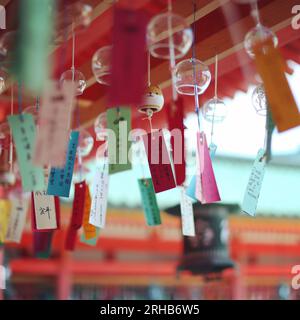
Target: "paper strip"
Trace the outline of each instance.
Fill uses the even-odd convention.
[[[96,231],[96,227],[89,223],[90,212],[91,208],[91,199],[90,194],[88,186],[86,189],[85,198],[85,203],[83,219],[83,239],[88,240],[92,240],[90,239],[96,238],[97,234]]]
[[[38,231],[48,231],[54,229],[58,229],[60,226],[60,217],[59,202],[59,198],[57,197],[47,195],[46,190],[42,191],[39,191],[32,193],[32,224],[33,230]]]
[[[46,82],[51,64],[49,62],[49,48],[52,37],[52,29],[54,31],[55,1],[51,0],[28,0],[26,1],[20,1],[18,10],[23,13],[19,17],[19,27],[18,29],[20,34],[17,38],[17,54],[12,65],[13,70],[16,69],[19,81],[20,79],[30,91],[36,94],[40,93]]]
[[[214,173],[209,152],[207,145],[206,137],[204,133],[199,133],[198,131],[197,136],[197,140],[198,152],[200,161],[201,181],[203,200],[200,202],[204,203],[211,203],[216,202],[221,200],[216,182]],[[195,188],[197,189],[197,183]],[[198,194],[197,190],[196,194]],[[200,195],[200,190],[199,193]]]
[[[195,200],[197,200],[196,195],[195,197],[196,191],[196,176],[195,174],[192,178],[188,187],[186,190],[186,195]]]
[[[170,131],[171,135],[172,158],[173,160],[174,169],[176,181],[177,186],[182,185],[185,180],[186,171],[185,164],[185,152],[184,129],[183,119],[184,111],[183,99],[180,96],[177,101],[170,104],[169,112],[167,112],[168,118],[168,127]]]
[[[184,236],[195,236],[195,228],[194,217],[192,200],[186,195],[186,191],[184,187],[182,187],[181,190],[181,197],[180,206],[181,210],[182,228],[182,232]]]
[[[147,21],[144,13],[139,11],[120,8],[115,8],[114,13],[113,36],[112,63],[112,69],[110,91],[109,97],[111,106],[114,106],[132,104],[138,104],[142,102],[142,97],[145,91],[146,60],[146,25]]]
[[[273,118],[279,132],[285,131],[300,125],[300,115],[297,106],[285,75],[285,67],[286,65],[279,52],[278,48],[274,48],[272,40],[269,40],[258,45],[254,48],[256,67],[263,81],[265,90],[271,110]]]
[[[6,241],[20,243],[25,225],[29,201],[29,199],[25,197],[22,197],[14,199],[11,202],[11,211],[7,232],[6,237]]]
[[[128,141],[129,134],[131,130],[131,110],[128,108],[111,108],[106,111],[107,117],[108,139],[109,174],[111,174],[131,169],[130,155],[129,153],[131,149],[131,141]]]
[[[149,179],[139,179],[138,182],[142,200],[142,204],[147,224],[150,226],[160,225],[161,223],[160,210],[159,210],[153,186],[152,180],[148,178]]]
[[[80,228],[82,225],[83,220],[85,195],[86,191],[86,184],[83,180],[83,182],[77,183],[75,185],[75,191],[73,205],[72,214],[70,224],[67,233],[66,238],[65,249],[68,250],[74,250],[76,242],[77,236],[77,232]]]
[[[260,149],[255,160],[246,189],[243,201],[242,207],[242,211],[252,216],[255,216],[259,197],[265,170],[265,161],[263,158],[266,152],[262,149]]]
[[[32,154],[35,141],[35,126],[33,116],[29,114],[23,114],[21,115],[9,116],[8,119],[10,127],[11,128],[17,155],[18,162],[20,174],[21,174],[23,191],[36,191],[44,189],[44,181],[43,168],[34,166],[32,162]]]
[[[158,130],[143,136],[143,140],[147,156],[153,184],[155,192],[157,193],[177,187],[174,178],[169,156],[162,131]]]
[[[91,208],[89,220],[89,223],[95,226],[100,228],[104,228],[106,219],[108,188],[109,176],[107,158],[105,161],[101,169],[97,169],[93,184],[93,190]]]
[[[79,133],[78,131],[72,131],[70,137],[65,167],[61,169],[59,168],[51,168],[49,180],[48,185],[47,194],[59,196],[64,197],[69,197],[70,189],[71,185],[74,166],[75,161],[76,157],[76,152],[78,143]]]
[[[6,200],[0,199],[0,243],[2,243],[4,242],[6,237],[10,214],[11,206],[10,201]]]
[[[267,134],[266,147],[266,163],[267,163],[271,160],[272,154],[272,138],[275,127],[275,125],[273,121],[272,115],[269,109],[269,107],[267,111],[266,122],[266,130]]]
[[[69,128],[71,115],[74,103],[74,86],[71,82],[65,81],[63,86],[60,85],[52,80],[48,85],[43,95],[42,104],[39,113],[39,129],[37,133],[37,138],[34,155],[34,163],[38,165],[49,165],[53,167],[64,167],[66,160],[66,154],[69,141]]]
[[[86,236],[86,234],[84,233],[81,235],[80,242],[84,243],[91,246],[96,246],[99,238],[100,232],[100,228],[96,228],[95,226],[95,236],[92,238],[87,239]]]

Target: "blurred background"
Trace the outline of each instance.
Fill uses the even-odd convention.
[[[218,147],[212,161],[222,201],[216,205],[194,205],[196,237],[182,237],[179,204],[179,191],[175,189],[156,194],[162,217],[162,226],[148,227],[145,222],[137,180],[144,172],[138,164],[132,170],[110,175],[106,228],[100,231],[97,241],[88,243],[79,234],[75,252],[65,251],[66,230],[70,220],[74,189],[69,199],[61,199],[61,229],[47,235],[45,250],[37,256],[33,247],[34,238],[31,228],[29,205],[26,225],[20,244],[8,243],[0,247],[0,265],[4,266],[6,290],[0,290],[0,299],[216,299],[300,299],[300,290],[292,289],[292,267],[300,263],[300,127],[282,133],[274,132],[272,143],[272,158],[267,166],[257,209],[257,217],[251,217],[241,212],[241,205],[253,163],[259,148],[264,146],[266,118],[258,113],[253,104],[253,93],[260,83],[253,60],[248,57],[243,45],[245,35],[254,25],[249,6],[238,1],[196,1],[197,10],[194,16],[194,2],[174,0],[173,11],[184,17],[191,25],[195,16],[196,44],[196,57],[208,64],[212,77],[211,85],[199,99],[201,108],[214,94],[214,56],[219,55],[218,94],[226,104],[226,118],[214,126],[213,143]],[[95,50],[110,44],[111,37],[113,1],[87,0],[83,1],[61,1],[60,6],[88,5],[93,9],[87,13],[82,6],[71,10],[76,19],[76,68],[85,75],[86,89],[77,100],[79,119],[74,116],[74,126],[87,133],[86,147],[89,148],[89,137],[93,136],[94,141],[88,156],[84,158],[84,177],[90,185],[99,165],[98,148],[105,142],[97,140],[97,130],[103,125],[98,116],[106,109],[106,87],[97,82],[91,69],[91,60]],[[300,33],[291,27],[292,8],[298,1],[260,0],[258,4],[262,22],[277,35],[279,48],[289,67],[288,81],[298,106],[300,106]],[[187,185],[196,171],[196,144],[197,118],[195,114],[193,97],[183,96],[185,111],[185,137],[187,145]],[[51,56],[56,63],[54,74],[59,74],[71,66],[72,40],[67,30],[58,28],[57,39],[66,38],[53,44]],[[7,172],[9,135],[5,118],[11,111],[11,92],[8,85],[0,96],[1,150],[2,175]],[[151,80],[161,86],[166,104],[171,100],[171,86],[168,62],[151,57]],[[150,17],[167,10],[167,1],[151,0],[123,1],[119,0],[120,4],[136,10],[144,10]],[[8,0],[0,2],[7,8],[7,30],[1,30],[1,37],[16,27],[18,1]],[[14,173],[15,183],[1,187],[1,197],[19,195],[18,169]],[[165,128],[167,109],[163,108],[153,119],[153,128]],[[133,127],[148,130],[148,123],[137,111],[133,119]],[[206,121],[201,113],[200,123],[211,143],[211,123]],[[25,108],[35,104],[35,100],[25,94],[23,103]],[[73,180],[78,182],[79,168],[77,163]],[[87,27],[81,22],[87,15],[91,19]]]

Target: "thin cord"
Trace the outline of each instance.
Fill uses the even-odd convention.
[[[216,105],[217,101],[218,93],[217,94],[218,86],[218,54],[216,54],[215,57],[215,87],[214,102],[215,106],[214,104],[213,115],[211,129],[211,145],[213,142],[214,127],[215,117]]]
[[[148,88],[151,84],[151,58],[150,53],[148,50],[148,54],[147,69],[147,74],[148,78],[147,83],[148,81]]]
[[[196,2],[197,1],[193,0],[193,28],[194,36],[192,48],[192,60],[193,70],[194,90],[195,108],[195,112],[197,116],[197,119],[199,132],[201,131],[200,128],[200,114],[199,99],[197,86],[196,71],[195,61],[196,57],[196,8],[197,10]]]
[[[74,21],[72,24],[72,64],[71,68],[72,72],[72,80],[74,83],[75,77],[75,36],[74,25]]]
[[[9,155],[10,173],[14,172],[13,171],[13,141],[12,134],[12,130],[10,127],[10,151]],[[14,93],[13,82],[11,85],[11,107],[10,114],[13,115],[14,97]]]
[[[253,1],[255,2],[251,2],[251,14],[256,23],[256,25],[261,25],[260,17],[258,7],[257,1]]]
[[[18,83],[18,112],[21,116],[22,112],[22,83],[20,80]]]
[[[80,148],[78,148],[78,158],[79,172],[79,176],[80,182],[82,181],[83,173],[82,154],[81,156],[81,153]],[[77,128],[79,132],[79,136],[80,134],[80,129],[79,131],[80,125],[80,111],[78,103],[76,105],[76,120]],[[80,140],[80,137],[79,138]]]
[[[40,98],[38,95],[36,98],[36,111],[39,111],[40,103]]]
[[[172,93],[173,101],[176,101],[177,99],[177,92],[175,86],[175,72],[174,72],[176,64],[175,55],[174,45],[172,27],[172,15],[171,17],[172,9],[172,0],[168,0],[168,9],[169,13],[168,20],[169,43],[170,55],[170,69],[172,81]]]
[[[218,82],[218,54],[216,54],[215,59],[215,91],[214,95],[216,99],[217,98]]]

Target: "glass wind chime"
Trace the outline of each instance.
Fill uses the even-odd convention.
[[[172,95],[173,101],[177,101],[176,80],[176,59],[182,58],[188,51],[191,47],[193,40],[193,34],[191,29],[184,19],[180,16],[172,12],[172,1],[168,0],[168,12],[154,16],[149,23],[147,29],[147,36],[149,52],[154,57],[162,59],[166,59],[170,61],[170,67],[172,82]]]
[[[77,96],[82,95],[86,87],[86,81],[84,75],[80,71],[75,69],[75,32],[74,27],[75,23],[73,21],[72,26],[72,63],[71,68],[63,73],[60,78],[60,82],[62,87],[66,81],[70,81],[74,84],[75,90],[75,95]],[[76,110],[77,121],[77,125],[79,132],[79,137],[77,151],[77,156],[79,168],[79,180],[81,181],[83,177],[84,171],[82,162],[82,158],[88,156],[92,150],[94,144],[94,140],[91,134],[87,131],[83,129],[80,129],[80,122],[79,107],[77,103]]]
[[[206,102],[203,107],[203,115],[204,119],[211,123],[211,141],[209,147],[210,153],[212,157],[215,154],[217,147],[213,142],[214,127],[215,123],[220,123],[225,119],[227,115],[228,109],[224,101],[218,97],[218,56],[216,53],[215,60],[215,80],[214,97]]]
[[[252,104],[257,114],[262,116],[266,116],[266,124],[265,128],[266,130],[264,142],[264,146],[266,161],[267,163],[271,158],[271,150],[272,136],[275,126],[269,109],[268,102],[264,89],[264,85],[261,83],[256,86],[252,94]],[[262,25],[259,14],[257,2],[256,0],[250,2],[251,6],[251,14],[256,24],[257,25],[253,28],[246,34],[244,42],[244,47],[250,58],[254,58],[254,54],[253,49],[257,44],[265,41],[271,38],[274,47],[278,47],[278,39],[276,35],[268,28]]]

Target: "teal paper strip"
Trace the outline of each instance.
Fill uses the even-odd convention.
[[[146,179],[139,179],[138,182],[140,190],[142,200],[142,204],[144,211],[147,224],[150,226],[160,225],[161,223],[160,211],[157,204],[156,195],[153,186],[152,180],[153,179],[150,178]]]
[[[38,191],[43,190],[45,186],[44,181],[44,172],[42,167],[38,167],[33,165],[32,160],[34,144],[35,144],[36,132],[33,117],[31,114],[22,114],[8,117],[9,124],[12,131],[13,138],[16,150],[20,174],[22,179],[22,183],[23,191],[26,192]]]

